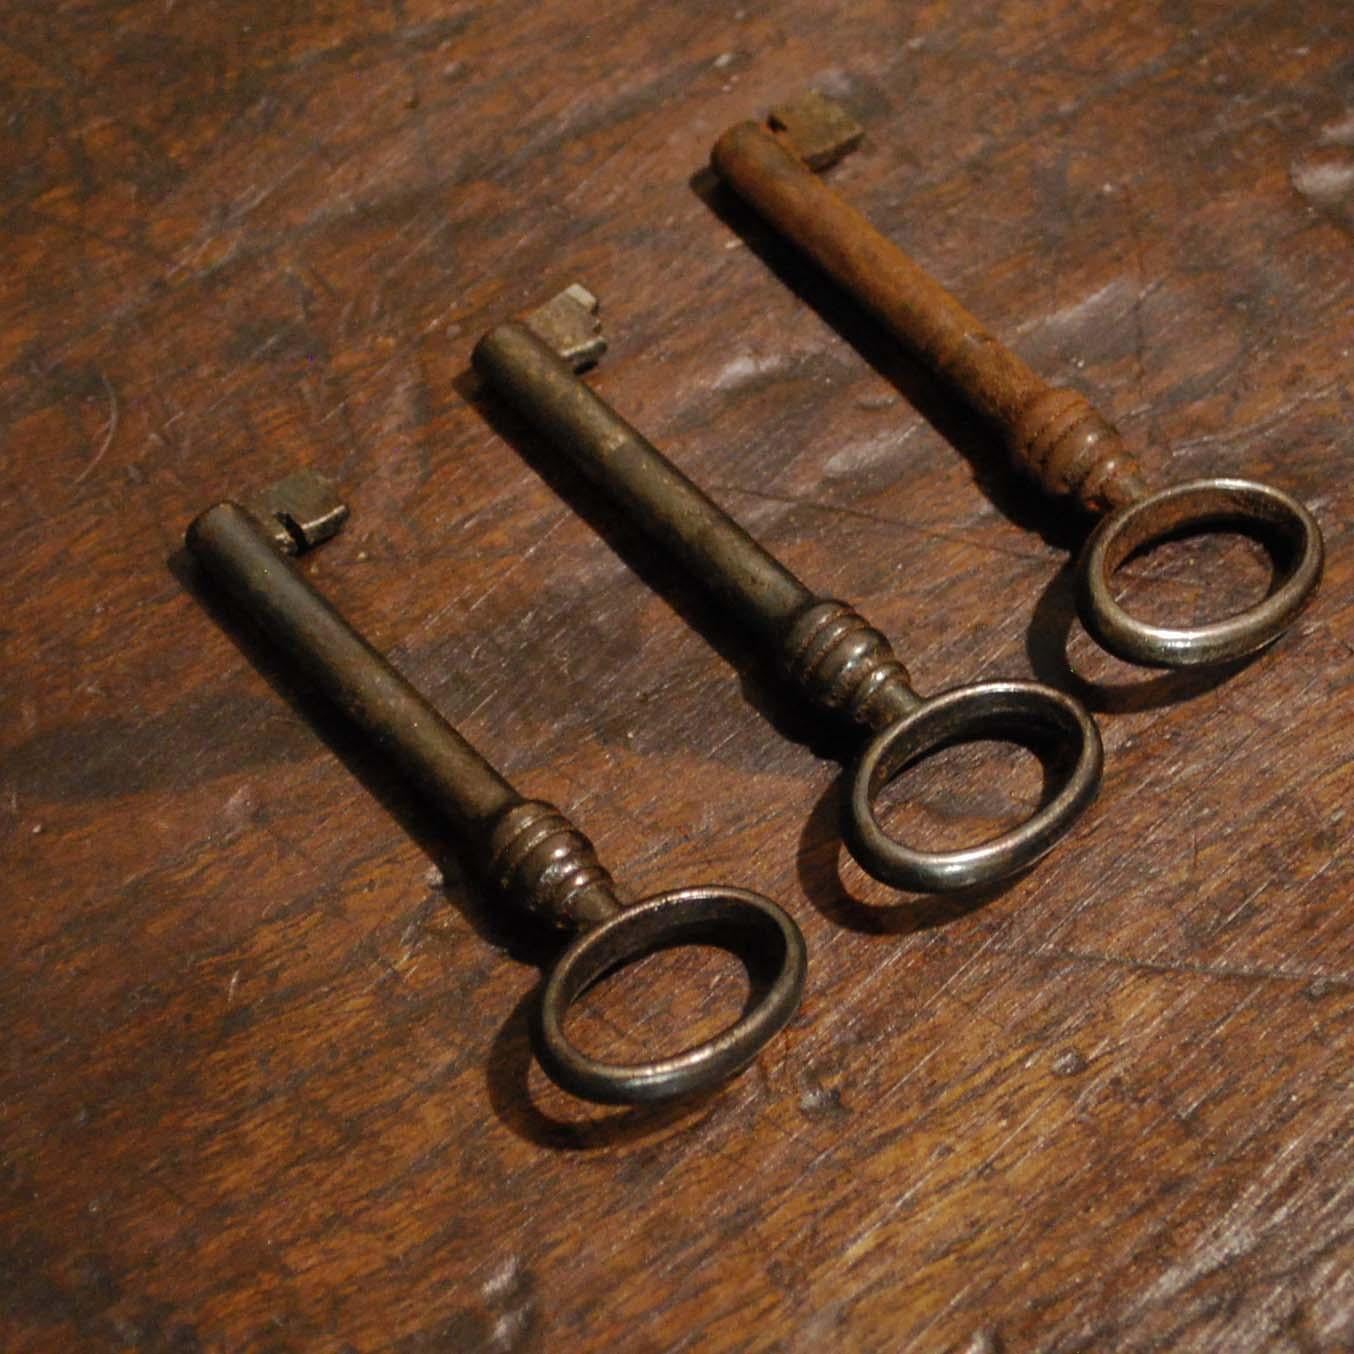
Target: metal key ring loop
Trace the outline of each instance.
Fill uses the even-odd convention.
[[[622,910],[617,916],[585,932],[568,946],[551,971],[542,994],[538,1056],[547,1073],[568,1091],[594,1101],[615,1104],[651,1103],[714,1087],[748,1065],[767,1042],[787,1024],[800,1003],[806,967],[806,950],[798,927],[778,905],[754,893],[725,886],[702,886],[666,892]],[[564,1034],[564,1019],[571,1004],[602,976],[657,949],[704,939],[750,957],[774,975],[764,992],[742,1016],[716,1036],[673,1056],[644,1063],[606,1064],[582,1051]]]
[[[959,687],[927,699],[915,712],[886,727],[871,740],[853,770],[844,833],[854,856],[871,875],[889,884],[920,892],[945,892],[996,881],[1030,865],[1043,856],[1090,802],[1099,787],[1103,759],[1102,744],[1095,724],[1076,700],[1052,688],[1034,682],[1000,681]],[[882,788],[908,765],[943,746],[995,734],[1010,734],[1013,729],[1030,729],[1055,736],[1059,745],[1076,750],[1072,769],[1053,798],[1016,827],[970,848],[929,853],[908,847],[887,834],[879,823],[874,805]]]
[[[1279,638],[1310,599],[1322,575],[1324,552],[1321,530],[1310,512],[1294,498],[1272,487],[1240,479],[1214,478],[1186,482],[1136,500],[1108,516],[1090,536],[1079,565],[1079,610],[1088,632],[1108,651],[1127,661],[1158,667],[1183,667],[1221,662],[1253,653]],[[1193,627],[1164,627],[1135,619],[1112,597],[1111,578],[1118,566],[1138,548],[1177,532],[1227,524],[1258,528],[1278,536],[1291,552],[1291,558],[1268,597],[1254,606],[1218,621]]]

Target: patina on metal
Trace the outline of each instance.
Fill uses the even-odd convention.
[[[199,564],[290,663],[304,683],[336,706],[445,817],[489,889],[563,931],[579,932],[549,973],[542,992],[538,1052],[543,1067],[557,1083],[579,1096],[608,1104],[662,1101],[715,1086],[744,1068],[791,1017],[800,1003],[806,964],[805,946],[797,926],[778,905],[754,893],[722,885],[676,889],[626,907],[586,837],[552,804],[522,797],[439,712],[339,615],[285,556],[316,546],[340,529],[348,512],[330,484],[319,475],[303,471],[242,504],[222,502],[200,515],[187,530],[187,545]],[[607,1064],[583,1052],[565,1034],[567,1009],[597,978],[658,948],[697,941],[722,944],[754,959],[758,976],[766,979],[750,1008],[719,1035],[670,1057],[634,1064]]]
[[[492,328],[477,344],[472,361],[481,375],[640,526],[675,556],[775,656],[782,671],[816,707],[874,731],[853,770],[844,828],[849,847],[865,869],[881,881],[924,892],[944,892],[999,880],[1030,865],[1044,855],[1094,797],[1101,775],[1102,749],[1096,726],[1078,702],[1053,688],[1027,681],[996,681],[961,687],[924,700],[913,690],[887,639],[847,604],[814,594],[589,387],[554,349],[536,314]],[[879,821],[876,802],[883,787],[905,767],[946,744],[1012,733],[1039,734],[1059,747],[1071,767],[1054,794],[1026,821],[990,840],[960,851],[919,851],[887,835]],[[574,287],[574,302],[595,315],[596,299]]]
[[[1085,627],[1107,650],[1129,661],[1160,668],[1219,663],[1257,651],[1280,637],[1309,601],[1321,578],[1324,551],[1321,532],[1310,512],[1289,495],[1265,485],[1232,478],[1199,479],[1151,493],[1117,432],[1077,390],[1050,386],[990,333],[947,290],[816,174],[859,144],[863,130],[838,104],[814,93],[770,112],[766,123],[743,122],[722,133],[712,151],[712,166],[743,198],[880,319],[911,353],[934,369],[1001,430],[1014,460],[1049,494],[1068,496],[1103,519],[1090,536],[1079,561],[1080,609]],[[1272,588],[1259,604],[1215,622],[1191,627],[1161,627],[1135,619],[1113,599],[1112,573],[1132,552],[1169,536],[1222,526],[1251,530],[1280,545],[1283,558]]]

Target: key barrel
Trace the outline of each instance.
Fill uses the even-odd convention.
[[[1073,495],[1090,512],[1129,502],[1143,491],[1141,476],[1113,427],[1076,391],[1051,387],[1011,350],[999,342],[960,302],[763,126],[749,121],[727,130],[714,145],[711,164],[722,178],[837,282],[864,303],[918,358],[943,375],[976,409],[1001,429],[1015,460],[1049,493]]]
[[[802,608],[814,601],[814,595],[574,373],[573,368],[525,324],[510,321],[493,328],[475,346],[472,361],[477,371],[529,418],[535,427],[638,525],[660,543],[765,642],[774,643]]]

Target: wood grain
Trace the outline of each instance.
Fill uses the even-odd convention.
[[[1341,0],[1164,0],[1108,7],[1028,0],[764,5],[319,0],[15,0],[0,13],[0,81],[6,113],[0,269],[0,535],[6,602],[0,813],[7,904],[0,914],[0,1323],[5,1351],[748,1350],[1333,1351],[1354,1349],[1354,868],[1347,809],[1354,778],[1351,354],[1354,82]],[[557,1092],[530,1063],[526,1016],[547,954],[464,884],[433,821],[203,593],[179,555],[182,527],[203,506],[301,466],[324,468],[348,490],[352,523],[306,566],[319,585],[525,790],[565,806],[632,894],[710,879],[756,887],[793,909],[811,946],[804,1010],[753,1070],[710,1101],[660,1113],[596,1111]],[[945,904],[890,893],[855,870],[834,837],[842,738],[794,713],[727,621],[467,380],[468,351],[483,328],[576,278],[601,295],[612,345],[594,384],[815,586],[849,599],[896,641],[921,689],[1031,671],[1081,692],[1102,715],[1107,781],[1092,813],[1035,872],[991,896]],[[1101,656],[1071,622],[1067,562],[1083,524],[1037,503],[982,430],[702,172],[719,130],[813,84],[850,103],[869,135],[833,180],[1049,378],[1073,380],[1116,421],[1151,475],[1243,472],[1299,495],[1324,523],[1331,562],[1319,602],[1275,649],[1220,681],[1145,676]],[[619,1054],[734,1007],[738,975],[695,952],[606,984],[586,1010],[586,1038]],[[898,818],[927,840],[962,840],[1038,793],[1037,767],[970,748],[906,775]],[[1252,550],[1175,545],[1134,567],[1142,605],[1223,609],[1264,577]],[[1203,567],[1232,564],[1241,581],[1205,585]]]

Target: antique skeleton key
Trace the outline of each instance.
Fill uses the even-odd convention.
[[[1237,478],[1202,478],[1150,492],[1116,430],[1075,390],[1051,387],[989,333],[957,300],[816,174],[856,147],[863,131],[838,105],[816,93],[772,111],[766,123],[742,122],[722,133],[711,152],[713,169],[767,220],[883,322],[911,353],[931,367],[1002,431],[1012,456],[1048,494],[1071,496],[1087,510],[1104,517],[1083,548],[1079,564],[1079,609],[1087,630],[1105,649],[1128,661],[1159,667],[1183,667],[1231,660],[1261,649],[1279,637],[1301,612],[1320,582],[1324,552],[1320,529],[1308,510],[1288,494],[1269,486]],[[1190,627],[1163,627],[1134,618],[1114,597],[1110,576],[1137,549],[1172,535],[1227,524],[1251,528],[1281,541],[1285,558],[1268,596],[1246,610],[1214,622]]]
[[[755,893],[720,885],[679,888],[628,906],[621,903],[589,840],[550,804],[522,797],[425,699],[327,603],[286,556],[316,546],[339,530],[348,513],[327,480],[301,472],[244,505],[222,502],[198,516],[186,533],[191,555],[307,683],[342,712],[444,817],[459,837],[487,887],[563,931],[576,933],[545,981],[539,1012],[538,1056],[550,1077],[571,1092],[604,1103],[654,1102],[712,1087],[742,1070],[788,1021],[799,1005],[807,963],[799,928],[779,906]],[[676,1055],[636,1064],[607,1064],[581,1051],[564,1033],[569,1006],[598,978],[658,948],[705,940],[737,949],[766,981],[744,1014],[721,1033]]]
[[[923,892],[944,892],[1001,879],[1030,865],[1049,850],[1094,797],[1101,773],[1102,750],[1097,728],[1078,701],[1050,687],[1029,681],[993,681],[955,688],[924,699],[915,692],[886,638],[847,604],[812,593],[575,374],[575,358],[603,351],[593,296],[575,285],[524,321],[503,323],[480,338],[472,359],[479,373],[637,524],[666,548],[774,654],[781,668],[811,705],[873,731],[853,769],[844,827],[849,848],[865,869],[884,882]],[[944,852],[919,851],[889,836],[879,822],[875,805],[882,788],[907,766],[944,745],[1017,732],[1040,735],[1058,745],[1071,769],[1054,795],[1017,827],[972,847]]]

